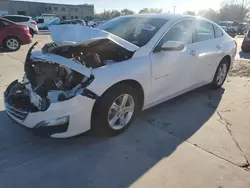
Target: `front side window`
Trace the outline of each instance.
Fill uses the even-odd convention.
[[[156,18],[136,17],[118,17],[99,26],[98,28],[104,30],[122,38],[123,39],[128,41],[140,47],[141,47],[147,44],[150,40],[159,30],[167,21],[168,20]]]
[[[215,38],[214,33],[213,25],[211,23],[204,21],[197,21],[196,28],[197,26],[197,35],[196,42],[204,41]]]
[[[193,35],[195,26],[193,20],[184,20],[177,23],[169,29],[170,30],[166,33],[157,46],[157,47],[161,47],[165,42],[170,41],[174,41],[183,42],[185,45],[190,44],[193,42]]]

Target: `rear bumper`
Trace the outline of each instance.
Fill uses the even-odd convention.
[[[29,34],[25,35],[24,35],[21,40],[21,44],[24,45],[28,44],[32,42],[32,36]]]

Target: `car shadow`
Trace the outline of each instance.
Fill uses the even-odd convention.
[[[7,53],[14,52],[16,51],[11,51],[5,48],[1,47],[0,48],[0,54],[3,53]]]
[[[241,51],[240,53],[239,51],[240,58],[249,59],[250,59],[250,52],[245,52]]]
[[[132,184],[161,160],[171,155],[176,149],[181,144],[198,131],[215,112],[224,92],[224,89],[212,90],[206,87],[203,87],[169,101],[156,106],[143,112],[127,131],[117,137],[100,138],[81,136],[69,139],[61,139],[41,138],[34,135],[8,118],[4,110],[0,112],[0,118],[1,122],[0,131],[0,171],[2,171],[0,178],[1,185],[6,188],[11,187],[97,187],[127,187]]]

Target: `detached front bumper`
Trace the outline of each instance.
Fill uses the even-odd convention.
[[[4,95],[5,108],[7,113],[13,120],[22,125],[33,130],[37,134],[49,136],[56,138],[62,138],[71,137],[85,132],[91,128],[91,116],[93,107],[96,100],[80,95],[76,96],[68,100],[60,102],[55,103],[51,103],[49,107],[46,111],[31,112],[25,111],[21,111],[13,106],[10,106],[6,101],[6,96]],[[13,85],[8,86],[12,87]]]

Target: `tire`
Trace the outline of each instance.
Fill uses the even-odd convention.
[[[126,84],[120,84],[111,88],[103,94],[100,99],[97,100],[93,110],[92,119],[91,131],[94,135],[103,136],[114,136],[119,134],[125,131],[130,125],[134,118],[138,113],[140,111],[139,98],[138,94],[136,89]],[[120,99],[123,99],[126,95],[128,99],[126,105],[128,105],[133,99],[134,105],[134,109],[132,114],[132,116],[130,112],[123,114],[124,118],[126,116],[128,119],[125,118],[127,121],[124,126],[122,126],[121,119],[117,119],[114,123],[113,128],[110,124],[110,119],[112,120],[116,119],[114,114],[119,114],[121,112],[118,112],[111,107],[115,104],[114,103],[121,107]]]
[[[228,70],[229,72],[230,62],[226,59],[222,59],[222,60],[218,66],[212,82],[211,85],[211,86],[213,89],[217,89],[221,87],[224,83],[227,76]]]
[[[4,47],[10,51],[16,51],[20,49],[21,45],[20,41],[17,37],[11,36],[12,37],[7,37],[4,41]]]
[[[33,38],[34,37],[34,33],[33,29],[30,28],[29,30],[30,34],[32,37]]]

